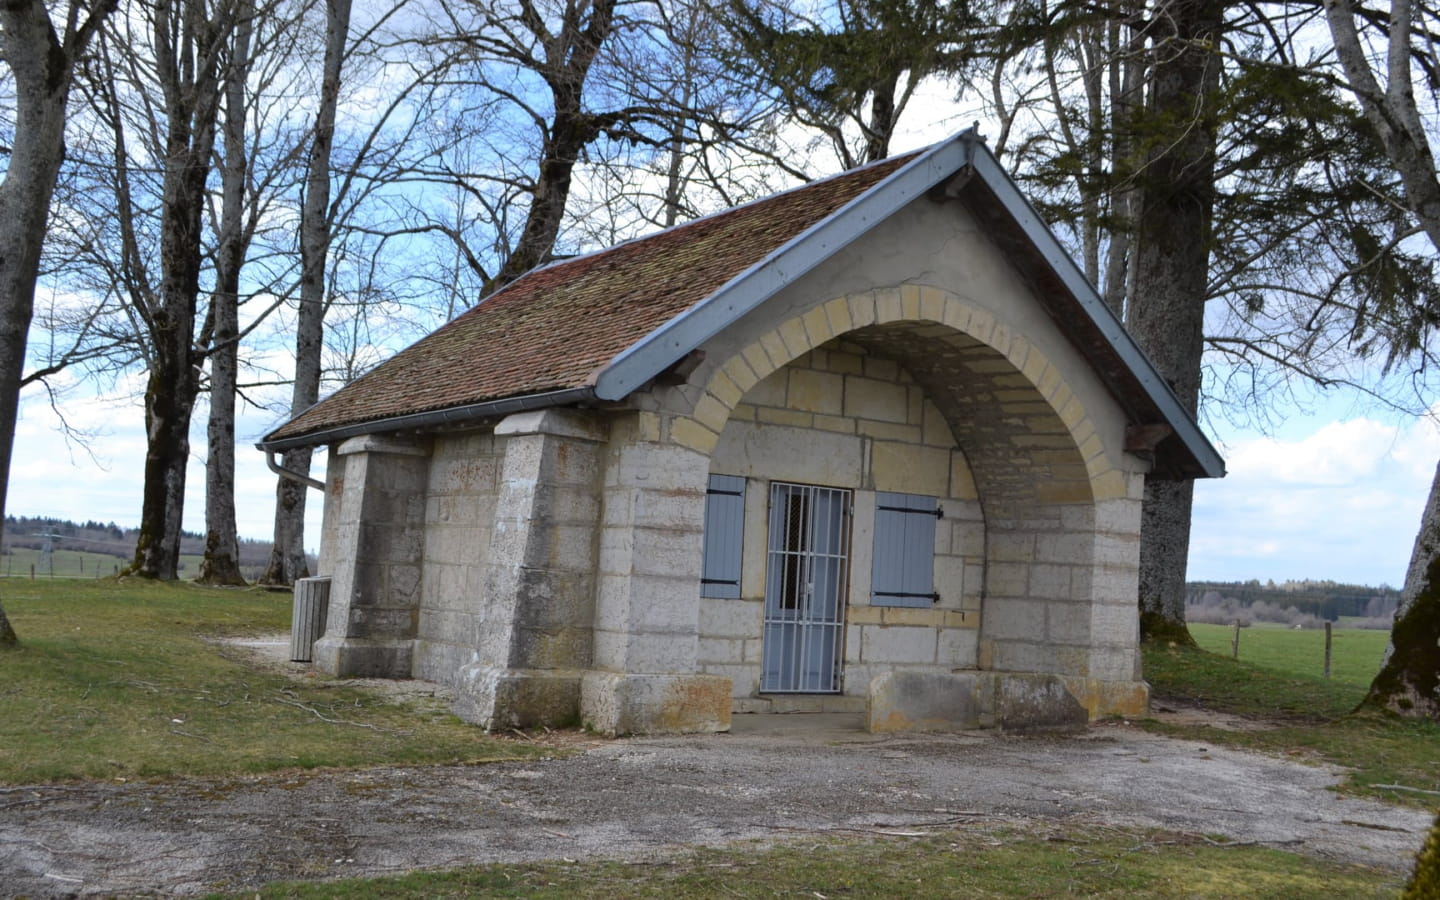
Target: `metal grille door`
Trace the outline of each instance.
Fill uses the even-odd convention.
[[[851,497],[849,490],[774,482],[771,486],[761,692],[832,693],[841,691],[841,645],[844,601],[847,591]]]

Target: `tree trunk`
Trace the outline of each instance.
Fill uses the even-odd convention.
[[[557,109],[549,134],[543,144],[538,177],[532,194],[530,207],[521,236],[510,255],[495,276],[484,288],[484,294],[492,293],[530,270],[548,261],[559,233],[571,188],[574,167],[582,150],[594,139],[595,130],[589,116],[581,110],[579,95],[567,98],[557,95]],[[563,101],[567,103],[564,109],[558,105]]]
[[[0,185],[0,521],[3,521],[35,286],[52,193],[64,152],[64,125],[75,62],[103,18],[114,8],[114,0],[97,2],[88,15],[77,5],[62,40],[53,29],[45,3],[40,0],[11,0],[0,5],[0,53],[11,72],[15,106],[12,138],[4,178]],[[17,646],[18,638],[0,605],[0,648]]]
[[[188,339],[181,353],[174,347],[154,354],[146,392],[147,448],[140,527],[135,558],[127,573],[162,580],[176,580],[178,573],[186,472],[190,448],[189,433],[194,404],[198,395],[198,379],[195,375]]]
[[[304,549],[304,516],[307,485],[280,476],[277,482],[276,497],[276,512],[271,552],[266,568],[258,580],[259,584],[270,586],[287,586],[309,575]],[[311,459],[310,450],[305,449],[283,453],[281,465],[288,470],[308,475]]]
[[[1130,281],[1132,233],[1135,198],[1134,181],[1136,171],[1134,128],[1144,77],[1143,57],[1136,47],[1143,39],[1137,35],[1134,22],[1144,14],[1129,2],[1117,5],[1117,11],[1124,10],[1124,21],[1111,21],[1107,27],[1111,59],[1107,67],[1111,109],[1111,178],[1109,188],[1111,226],[1103,277],[1103,297],[1106,304],[1116,315],[1123,318],[1126,314],[1127,287]]]
[[[872,86],[871,113],[868,123],[862,123],[865,138],[864,163],[876,162],[888,158],[890,144],[896,125],[898,114],[895,97],[901,73],[894,71],[881,78]]]
[[[1410,717],[1422,717],[1440,722],[1440,466],[1437,466],[1435,477],[1425,506],[1391,633],[1391,639],[1381,666],[1361,707],[1386,710]]]
[[[1350,0],[1325,0],[1327,20],[1346,80],[1402,182],[1406,205],[1434,247],[1440,252],[1440,183],[1428,132],[1420,116],[1414,95],[1415,7],[1410,0],[1394,0],[1389,4],[1388,45],[1382,58],[1371,53],[1378,42],[1366,44],[1358,30],[1354,8]],[[1361,707],[1388,710],[1397,714],[1440,721],[1440,471],[1438,467],[1420,525],[1385,658]],[[1371,66],[1387,69],[1383,88]]]
[[[1201,377],[1202,331],[1212,236],[1216,126],[1207,100],[1218,87],[1219,57],[1210,48],[1219,47],[1223,8],[1219,0],[1178,0],[1167,5],[1167,32],[1157,36],[1146,119],[1160,134],[1141,183],[1135,243],[1136,285],[1126,325],[1189,412],[1197,412]],[[1147,477],[1140,555],[1140,606],[1142,638],[1192,642],[1184,621],[1184,589],[1188,550],[1192,486],[1167,484]]]
[[[193,347],[203,248],[202,214],[220,101],[219,74],[221,50],[229,24],[225,9],[217,10],[217,21],[208,20],[202,6],[176,11],[169,2],[161,2],[152,13],[156,68],[164,98],[166,137],[160,224],[161,281],[149,324],[151,352],[146,401],[148,436],[140,532],[130,574],[165,580],[177,579],[191,419],[199,388],[200,353]]]
[[[224,156],[221,174],[221,207],[216,266],[216,289],[210,304],[213,323],[210,388],[210,409],[207,427],[206,508],[206,541],[198,580],[207,584],[242,586],[246,584],[240,569],[234,493],[235,457],[234,426],[238,368],[238,298],[241,269],[245,258],[243,219],[247,165],[245,142],[245,81],[250,68],[250,42],[253,12],[247,2],[238,8],[234,44],[225,78],[226,108],[224,127]]]
[[[330,165],[342,65],[348,36],[351,0],[329,0],[327,11],[327,33],[321,90],[307,177],[307,186],[300,227],[301,260],[300,302],[296,336],[296,367],[290,413],[295,416],[319,400],[328,250],[331,234],[330,207]],[[270,585],[289,585],[309,574],[304,549],[306,485],[281,477],[277,484],[275,523],[271,556],[259,583]],[[282,467],[307,476],[311,466],[311,449],[303,448],[284,453]]]

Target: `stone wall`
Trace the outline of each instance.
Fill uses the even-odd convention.
[[[410,677],[421,590],[426,471],[429,449],[427,441],[365,435],[345,441],[331,454],[330,491],[327,496],[323,559],[333,567],[331,589],[326,634],[315,644],[314,659],[320,669],[341,676]]]
[[[893,669],[942,670],[975,666],[986,548],[984,523],[971,472],[943,416],[904,366],[840,339],[808,353],[754,385],[735,406],[711,458],[711,472],[747,477],[745,545],[740,599],[701,598],[698,664],[703,672],[731,678],[736,698],[755,698],[759,686],[767,540],[767,490],[771,480],[849,488],[854,491],[850,573],[844,647],[844,694],[864,697],[871,677]],[[941,599],[931,608],[901,608],[870,605],[871,557],[876,490],[938,497],[945,516],[936,523],[934,585]],[[736,708],[759,708],[765,704],[740,702]]]
[[[973,665],[980,670],[1057,675],[1091,715],[1140,712],[1145,707],[1145,687],[1140,680],[1136,604],[1139,510],[1147,461],[1125,451],[1127,420],[1123,411],[1053,322],[1034,315],[1036,306],[1020,284],[1006,284],[991,282],[982,307],[967,296],[920,283],[878,287],[819,301],[790,288],[791,308],[758,310],[706,347],[706,358],[687,387],[656,396],[653,404],[671,441],[704,452],[716,452],[736,410],[747,414],[749,392],[787,366],[843,345],[862,347],[869,356],[897,361],[942,416],[963,453],[985,520],[983,611]],[[806,453],[823,458],[832,476],[854,465],[820,434],[835,408],[833,399],[828,412],[810,413]],[[794,418],[786,376],[786,407],[766,414],[776,423]],[[995,250],[982,241],[970,247],[983,257]],[[916,425],[891,413],[889,425]],[[929,239],[916,233],[915,247]]]
[[[485,570],[488,562],[506,441],[490,433],[439,436],[435,441],[427,478],[423,588],[414,661],[414,677],[448,683],[453,682],[460,667],[473,662],[481,625],[478,616]]]

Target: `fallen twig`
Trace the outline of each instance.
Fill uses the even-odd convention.
[[[203,736],[179,729],[175,728],[170,728],[170,733],[198,740],[208,744],[213,744],[214,742]]]
[[[384,730],[373,724],[327,717],[316,709],[300,702],[277,697],[276,702],[287,705],[309,712],[322,721],[331,724],[340,724],[380,731]]]
[[[848,833],[871,834],[887,836],[918,837],[927,837],[931,833],[919,831],[912,832],[878,828],[846,827],[842,826],[830,827],[806,827],[775,825],[762,825],[758,824],[753,827],[820,835],[843,832]],[[942,827],[923,824],[909,826],[926,828],[935,827]]]
[[[1216,840],[1204,835],[1197,836],[1211,846],[1222,847],[1233,847],[1267,845],[1296,845],[1305,843],[1303,838],[1278,840],[1249,840],[1245,841],[1225,840]],[[1172,841],[1162,841],[1156,843],[1179,843]]]

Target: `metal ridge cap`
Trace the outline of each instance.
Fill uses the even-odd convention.
[[[972,128],[922,150],[913,158],[818,221],[781,244],[688,309],[675,316],[617,355],[594,377],[597,398],[618,401],[684,355],[844,248],[871,228],[875,222],[888,217],[950,173],[969,163],[977,138]],[[924,188],[892,196],[893,186],[918,177],[924,182]],[[951,153],[958,154],[937,176],[916,176],[918,172],[941,165],[940,161]]]
[[[264,452],[281,452],[302,447],[312,447],[358,436],[448,424],[458,424],[510,413],[595,399],[595,390],[589,386],[518,396],[340,425],[281,439],[256,442],[255,447]]]

